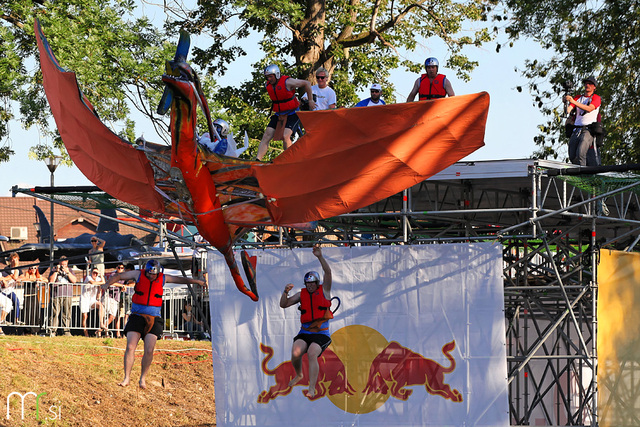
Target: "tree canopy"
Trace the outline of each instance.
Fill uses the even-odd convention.
[[[271,104],[264,89],[263,68],[270,63],[277,63],[284,74],[308,80],[315,84],[315,70],[322,65],[332,74],[332,87],[336,92],[339,106],[353,106],[357,101],[357,91],[374,82],[383,84],[385,100],[394,101],[394,84],[389,78],[391,70],[401,67],[419,73],[424,64],[408,61],[402,53],[414,50],[420,41],[440,38],[449,48],[447,66],[455,70],[462,79],[469,79],[469,73],[477,64],[466,57],[462,51],[465,46],[478,46],[492,38],[486,26],[477,30],[468,30],[464,25],[486,19],[492,0],[469,0],[462,2],[447,0],[432,1],[424,0],[409,1],[367,0],[298,0],[290,2],[279,2],[267,0],[212,0],[199,3],[199,7],[177,21],[191,33],[203,33],[211,36],[213,43],[207,47],[198,46],[193,49],[194,61],[202,68],[215,75],[223,74],[231,61],[248,53],[239,41],[257,33],[261,36],[260,46],[264,56],[257,58],[246,80],[238,87],[222,87],[218,98],[227,113],[233,116],[234,126],[248,129],[252,135],[260,136],[264,129]],[[442,52],[436,56],[444,57],[446,53]]]
[[[564,118],[561,96],[564,92],[563,82],[573,83],[572,95],[580,94],[582,78],[595,75],[599,82],[596,92],[602,97],[601,115],[606,132],[605,144],[602,150],[603,164],[640,163],[640,107],[637,100],[640,95],[640,8],[635,0],[604,0],[596,2],[560,0],[504,0],[508,16],[506,30],[512,40],[522,37],[532,37],[553,54],[549,60],[532,59],[527,62],[522,74],[528,79],[535,103],[549,118],[549,122],[540,126],[541,132],[535,143],[540,147],[538,154],[543,157],[565,160],[567,141],[561,131]]]
[[[332,73],[332,85],[338,96],[340,106],[352,106],[357,100],[357,91],[374,82],[383,83],[385,99],[394,101],[393,82],[389,80],[390,71],[401,66],[418,73],[423,65],[406,59],[403,52],[412,51],[421,43],[436,39],[444,41],[449,51],[436,54],[463,79],[468,79],[470,71],[477,65],[462,53],[465,46],[478,46],[492,38],[485,25],[475,31],[464,27],[485,20],[495,0],[468,0],[461,2],[450,0],[297,0],[289,3],[264,0],[213,0],[199,3],[195,9],[188,11],[180,0],[164,2],[165,24],[163,31],[135,10],[142,1],[126,0],[7,0],[0,5],[0,117],[0,161],[7,161],[11,153],[8,123],[19,120],[24,127],[36,126],[64,152],[63,146],[55,130],[50,127],[50,114],[42,88],[33,29],[34,17],[40,19],[46,35],[61,65],[76,72],[82,89],[94,105],[102,120],[111,126],[119,124],[121,136],[133,142],[135,124],[131,119],[131,105],[155,123],[160,134],[166,134],[166,127],[154,112],[161,93],[162,84],[159,78],[165,60],[173,56],[174,45],[169,39],[176,40],[180,26],[193,34],[204,34],[210,37],[209,46],[192,46],[191,59],[206,74],[201,77],[205,91],[210,94],[212,113],[231,122],[235,134],[245,130],[258,139],[266,125],[270,104],[264,88],[263,67],[270,63],[278,63],[283,73],[315,82],[314,70],[323,65]],[[255,58],[254,67],[239,86],[216,88],[214,78],[227,72],[227,64],[248,52],[241,44],[250,34],[260,34],[262,56]],[[39,157],[51,155],[51,145],[39,145],[32,149]]]
[[[147,18],[134,16],[135,6],[132,0],[5,0],[0,6],[0,108],[0,161],[7,161],[12,153],[9,141],[9,121],[20,121],[24,127],[36,126],[53,141],[53,145],[41,144],[32,148],[38,157],[46,157],[52,153],[53,146],[64,149],[55,129],[51,129],[49,109],[41,83],[42,77],[39,67],[37,48],[33,32],[34,19],[39,18],[46,35],[62,67],[76,71],[81,87],[104,122],[112,124],[120,123],[122,137],[134,141],[134,124],[130,117],[131,105],[146,114],[149,119],[158,123],[161,118],[153,114],[163,86],[157,77],[166,59],[171,57],[175,48],[160,31]]]

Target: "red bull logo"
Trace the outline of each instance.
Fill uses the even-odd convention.
[[[327,395],[331,396],[338,394],[354,394],[355,390],[348,382],[346,376],[346,369],[340,360],[330,348],[327,348],[318,359],[319,369],[319,374],[315,389],[315,395],[308,399],[316,400]],[[267,365],[273,354],[273,349],[261,343],[260,348],[266,355],[261,364],[262,370],[267,375],[274,376],[276,384],[268,389],[260,393],[258,399],[258,403],[267,403],[279,396],[287,395],[291,392],[293,387],[289,386],[289,382],[296,376],[293,364],[289,361],[282,363],[272,370],[269,370]],[[309,386],[308,369],[308,358],[306,354],[302,357],[302,369],[304,378],[295,385]]]
[[[406,401],[413,391],[405,388],[409,386],[425,385],[427,392],[457,402],[462,402],[462,394],[457,390],[452,390],[449,385],[444,382],[444,375],[455,370],[456,362],[450,353],[455,347],[455,340],[443,345],[442,352],[451,364],[446,368],[436,362],[410,350],[395,342],[391,342],[374,360],[371,366],[364,394],[377,393],[385,394],[390,393],[392,397]]]
[[[319,358],[319,373],[315,396],[309,400],[319,399],[326,396],[334,405],[350,413],[369,413],[380,407],[391,397],[404,401],[408,400],[414,390],[408,387],[424,386],[428,393],[456,402],[463,402],[462,394],[445,382],[445,376],[455,371],[456,363],[452,353],[456,346],[454,341],[444,344],[441,349],[443,356],[448,362],[443,365],[393,341],[389,343],[377,330],[361,325],[353,325],[341,329],[332,334],[332,343]],[[273,355],[273,349],[261,343],[260,347],[265,356],[262,362],[262,372],[275,378],[276,384],[258,395],[258,402],[265,404],[278,397],[290,394],[293,388],[288,385],[295,376],[295,371],[290,361],[283,362],[272,370],[268,369],[268,363]],[[303,358],[303,379],[294,386],[308,386],[308,362],[305,354]]]

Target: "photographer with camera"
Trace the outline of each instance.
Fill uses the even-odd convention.
[[[61,314],[61,322],[65,335],[70,336],[73,290],[74,285],[77,281],[76,277],[68,266],[68,260],[65,256],[61,256],[59,264],[53,268],[52,272],[49,278],[52,288],[52,307],[49,321],[50,335],[55,336],[58,326],[58,315]]]
[[[601,102],[600,96],[595,93],[597,85],[597,81],[594,76],[589,76],[583,80],[584,88],[584,93],[575,97],[569,95],[565,95],[564,100],[568,103],[567,112],[570,116],[575,108],[575,120],[569,142],[569,160],[574,164],[585,166],[600,166],[600,159],[595,142],[596,133],[601,132],[601,126],[598,126],[598,119]]]

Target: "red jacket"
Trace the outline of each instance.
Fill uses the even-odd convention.
[[[165,281],[163,273],[159,273],[158,277],[152,283],[142,270],[134,288],[134,294],[132,297],[132,302],[137,304],[149,306],[160,307],[162,304],[163,289]]]
[[[446,97],[447,94],[444,85],[446,78],[446,76],[442,74],[437,75],[431,83],[430,79],[427,76],[427,74],[422,74],[420,79],[419,96],[419,100],[426,100]]]
[[[300,299],[301,323],[306,323],[321,319],[326,320],[333,318],[333,314],[331,311],[331,301],[327,299],[324,295],[322,286],[319,286],[317,290],[311,294],[307,291],[306,287],[301,290]]]
[[[287,90],[286,85],[286,81],[290,76],[283,76],[273,85],[267,83],[266,88],[270,98],[272,100],[273,104],[272,108],[275,113],[280,113],[295,110],[299,107],[299,102],[296,96],[295,90]]]

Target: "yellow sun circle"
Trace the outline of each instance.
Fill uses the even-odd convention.
[[[340,329],[331,335],[332,342],[330,347],[343,363],[346,370],[346,378],[355,391],[352,395],[346,393],[327,396],[333,404],[347,412],[355,414],[362,414],[374,411],[385,403],[390,395],[374,393],[366,395],[363,392],[366,387],[369,376],[369,370],[374,359],[389,344],[384,336],[374,329],[360,325],[351,325]]]

